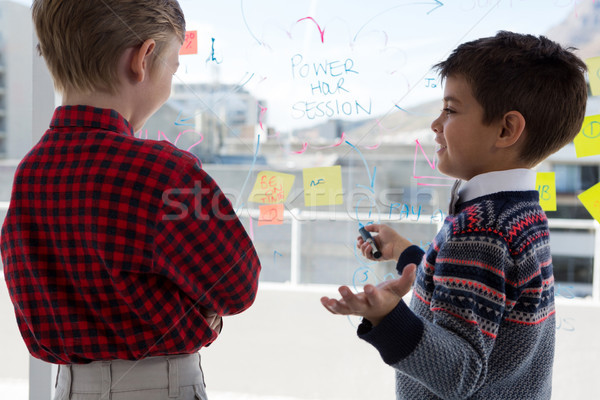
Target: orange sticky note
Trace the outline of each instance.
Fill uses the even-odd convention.
[[[259,206],[259,215],[258,226],[269,225],[279,225],[283,224],[284,205],[281,203],[277,204],[273,204],[263,205]]]
[[[538,172],[536,176],[536,187],[539,193],[539,201],[540,205],[544,211],[556,211],[557,208],[556,203],[556,193],[555,172]]]
[[[591,91],[592,96],[596,96],[600,95],[600,57],[592,57],[594,58],[589,58],[585,60],[588,68],[588,74]]]
[[[600,155],[600,115],[593,115],[591,116],[585,116],[583,123],[582,128],[578,135],[574,138],[574,142],[577,158],[595,155]]]
[[[180,55],[198,54],[198,40],[197,31],[186,31],[185,35],[185,39],[183,44],[179,52]]]
[[[600,222],[600,183],[598,183],[579,195],[578,198],[592,216],[596,221]]]

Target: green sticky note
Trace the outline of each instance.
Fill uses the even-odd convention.
[[[544,211],[556,211],[557,207],[556,202],[556,193],[555,172],[538,172],[536,175],[536,187],[539,193],[539,201],[540,205]]]
[[[307,168],[303,170],[304,197],[306,206],[318,206],[343,204],[343,192],[342,183],[341,168],[339,165],[330,167]]]
[[[589,189],[579,195],[578,198],[595,220],[600,223],[600,183],[597,183]]]
[[[574,140],[576,154],[578,158],[600,154],[600,115],[595,115],[591,116],[585,116],[581,130]]]

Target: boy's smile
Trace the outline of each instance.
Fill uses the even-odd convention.
[[[499,156],[498,150],[495,145],[497,136],[502,132],[502,125],[499,121],[486,126],[483,122],[484,109],[474,97],[469,84],[464,77],[455,75],[447,77],[444,92],[443,109],[439,117],[432,122],[431,127],[436,134],[438,165],[439,171],[447,175],[461,179],[468,180],[477,175],[498,169],[497,157]]]

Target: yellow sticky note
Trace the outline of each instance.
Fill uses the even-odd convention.
[[[595,115],[591,116],[585,116],[581,130],[574,140],[576,154],[578,158],[600,154],[600,115]]]
[[[600,57],[594,57],[585,60],[588,68],[588,74],[592,96],[600,95]]]
[[[579,195],[578,198],[592,216],[596,221],[600,222],[600,182]]]
[[[342,184],[341,167],[339,166],[327,167],[309,168],[303,169],[303,177],[305,206],[319,206],[343,204],[343,191]]]
[[[539,193],[539,201],[540,205],[544,211],[556,211],[557,208],[556,203],[556,193],[555,172],[538,172],[536,176],[536,187]]]
[[[280,203],[281,204],[273,204],[263,205],[259,206],[259,215],[258,226],[269,225],[279,225],[283,224],[284,205]]]
[[[266,204],[270,204],[283,203],[291,191],[295,180],[295,176],[291,174],[280,173],[273,171],[260,171],[258,175],[252,191],[249,196],[248,201],[251,202]]]

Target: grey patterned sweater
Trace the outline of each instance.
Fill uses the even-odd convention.
[[[397,399],[498,399],[507,400],[550,399],[555,332],[554,286],[547,219],[539,205],[537,191],[501,192],[483,196],[461,204],[456,215],[448,216],[426,255],[417,246],[410,246],[398,260],[398,272],[409,262],[419,263],[410,308],[403,301],[375,328],[365,319],[358,329],[358,335],[377,348],[385,362],[395,368]]]

